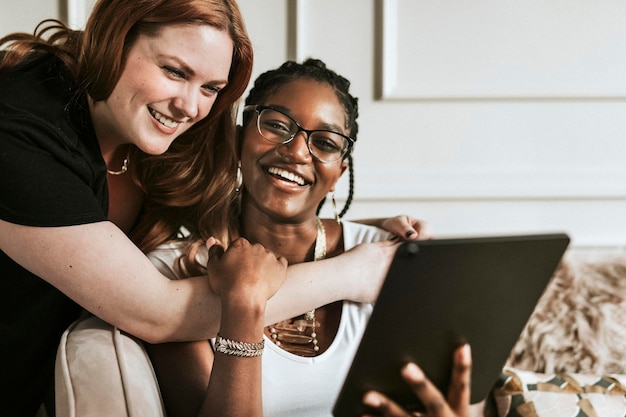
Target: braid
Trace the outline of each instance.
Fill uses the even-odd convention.
[[[353,158],[351,154],[347,157],[349,164],[348,171],[349,169],[349,191],[347,199],[342,210],[338,215],[339,218],[343,218],[350,206],[353,200],[354,190],[354,177]],[[316,213],[318,216],[326,201],[326,197],[324,197],[318,206]]]
[[[348,210],[352,202],[354,193],[354,175],[353,158],[351,154],[348,156],[349,168],[348,166],[349,172],[349,191],[348,196],[343,208],[339,214],[339,218],[343,218],[343,217]]]

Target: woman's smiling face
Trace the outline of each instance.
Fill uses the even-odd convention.
[[[243,210],[256,210],[268,216],[279,216],[281,220],[295,222],[309,219],[314,215],[321,200],[334,188],[336,183],[347,167],[346,163],[341,160],[329,163],[323,163],[312,157],[307,146],[307,135],[300,131],[288,144],[275,144],[265,139],[257,130],[257,116],[255,112],[243,132],[241,160],[245,194]],[[265,99],[263,105],[270,106],[286,113],[307,130],[328,129],[347,135],[345,111],[334,90],[330,85],[305,78],[286,83]]]
[[[165,152],[174,140],[194,124],[208,115],[217,97],[218,92],[226,85],[231,65],[233,50],[233,42],[227,33],[205,24],[166,25],[154,36],[140,34],[129,50],[120,78],[110,96],[105,100],[92,103],[92,118],[100,143],[115,146],[125,143],[132,143],[148,154],[156,155]]]

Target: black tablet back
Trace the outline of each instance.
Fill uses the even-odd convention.
[[[473,367],[472,378],[472,404],[485,398],[496,381],[509,354],[569,243],[569,237],[564,234],[546,234],[542,235],[486,237],[407,242],[400,246],[393,261],[358,350],[332,413],[337,417],[361,415],[366,410],[362,404],[363,392],[372,389],[381,391],[411,410],[421,410],[421,405],[400,377],[400,368],[408,361],[416,362],[445,395],[450,378],[453,350],[464,341],[470,342],[472,350]]]

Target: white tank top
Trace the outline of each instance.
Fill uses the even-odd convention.
[[[265,349],[262,360],[263,407],[265,417],[331,417],[333,405],[340,390],[372,311],[372,305],[348,302],[344,301],[338,332],[329,348],[320,355],[312,358],[301,357],[282,350],[266,337],[265,342]],[[343,221],[344,245],[346,251],[359,243],[384,240],[390,235],[379,229]]]
[[[263,387],[263,408],[265,417],[313,417],[332,416],[332,408],[342,385],[371,313],[373,305],[348,302],[344,301],[338,332],[329,349],[314,358],[301,357],[282,350],[267,338],[263,355],[262,381]],[[374,227],[342,221],[344,245],[346,251],[360,243],[380,241],[390,238],[390,233]],[[176,260],[182,252],[183,247],[179,242],[162,246],[148,256],[161,272],[173,279],[180,279],[181,273]],[[206,256],[205,251],[199,256]]]

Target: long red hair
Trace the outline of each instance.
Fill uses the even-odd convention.
[[[207,24],[228,33],[232,39],[234,48],[228,84],[220,93],[209,115],[176,140],[164,154],[155,156],[147,155],[133,148],[131,155],[131,169],[135,179],[146,195],[144,209],[130,235],[142,250],[149,251],[165,241],[174,237],[181,225],[202,236],[212,235],[228,242],[229,206],[233,197],[236,172],[235,126],[237,105],[250,80],[253,61],[253,52],[239,8],[234,0],[99,0],[95,5],[84,30],[76,32],[57,20],[48,20],[41,23],[33,34],[15,33],[0,39],[0,46],[5,45],[6,52],[0,63],[0,70],[11,70],[39,53],[51,53],[59,58],[74,77],[81,94],[86,94],[96,101],[107,99],[120,78],[128,50],[139,35],[155,36],[163,26],[178,24]]]

